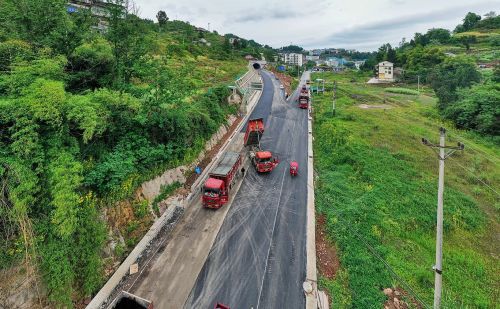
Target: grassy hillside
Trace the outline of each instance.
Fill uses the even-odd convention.
[[[337,81],[338,95],[336,115],[332,116],[331,104],[332,92],[313,96],[316,186],[316,205],[318,214],[326,216],[326,229],[328,238],[337,249],[340,266],[332,280],[320,276],[320,285],[329,291],[333,300],[332,308],[380,308],[387,298],[381,291],[388,287],[398,287],[409,293],[410,297],[403,297],[412,308],[420,301],[431,307],[433,298],[434,274],[431,269],[435,258],[435,232],[438,161],[434,152],[420,143],[421,136],[437,143],[439,126],[448,128],[447,144],[455,145],[458,140],[466,144],[466,149],[446,160],[444,214],[443,308],[494,308],[498,302],[500,286],[496,278],[500,277],[498,240],[499,226],[500,147],[490,139],[468,132],[455,130],[453,125],[440,119],[436,107],[436,100],[431,89],[425,88],[418,96],[415,85],[403,85],[396,89],[365,85],[368,75],[350,72],[345,74],[315,73],[311,79],[322,78],[329,82]]]

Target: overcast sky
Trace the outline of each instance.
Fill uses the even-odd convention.
[[[253,39],[262,44],[267,44],[276,48],[292,43],[308,49],[325,47],[350,48],[366,51],[374,50],[386,42],[397,45],[403,37],[410,39],[415,32],[426,32],[429,28],[440,27],[452,30],[459,24],[467,12],[471,11],[482,15],[490,11],[500,12],[500,0],[293,0],[154,0],[133,0],[139,9],[139,16],[155,20],[156,13],[160,10],[164,10],[169,18],[187,21],[194,25],[207,28],[210,22],[210,30],[215,30],[222,34],[231,33],[247,39]]]

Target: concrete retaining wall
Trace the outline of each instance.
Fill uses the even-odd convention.
[[[207,152],[211,151],[214,146],[222,139],[227,132],[229,128],[237,119],[235,116],[231,115],[226,124],[221,125],[217,132],[213,134],[211,138],[206,142],[204,150],[199,155],[196,161],[188,165],[181,166],[167,170],[161,175],[153,179],[143,183],[141,186],[141,191],[143,196],[151,202],[155,197],[159,195],[162,186],[169,185],[177,181],[182,184],[184,184],[186,180],[185,175],[187,171],[192,171],[202,160]]]

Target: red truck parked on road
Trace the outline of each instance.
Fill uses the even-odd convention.
[[[209,175],[209,177],[206,181],[203,188],[202,203],[204,207],[217,209],[229,201],[230,196],[229,194],[234,186],[236,176],[239,171],[239,168],[242,163],[241,155],[239,153],[231,152],[225,152],[218,164]]]
[[[271,172],[279,163],[277,159],[273,157],[271,151],[264,151],[260,149],[260,140],[264,132],[264,125],[263,118],[258,118],[249,120],[244,138],[244,142],[245,146],[249,147],[248,153],[251,161],[254,166],[259,173],[267,172]]]
[[[309,90],[308,90],[306,85],[303,85],[300,92],[298,100],[298,107],[303,109],[307,109],[309,105],[310,96],[309,94]]]

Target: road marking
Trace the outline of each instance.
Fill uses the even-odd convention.
[[[283,187],[285,178],[285,175],[287,170],[286,165],[283,172],[283,174],[281,184],[280,193],[277,205],[276,210],[273,226],[270,241],[270,243],[265,261],[265,267],[258,296],[258,300],[257,304],[256,309],[258,309],[260,305],[260,302],[263,286],[265,279],[267,271],[268,266],[268,262],[271,250],[271,248],[273,245],[273,238],[276,225],[277,218],[279,210],[279,207],[283,191]],[[293,138],[292,138],[289,144],[289,148],[288,152],[291,153],[291,151],[293,144]],[[293,124],[292,132],[294,132],[296,127],[297,121],[294,121]],[[296,135],[291,135],[292,137]]]
[[[264,270],[260,288],[259,289],[258,300],[256,308],[257,309],[259,308],[261,295],[266,273],[267,272],[268,262],[269,257],[271,248],[272,246],[273,237],[276,225],[277,218],[278,214],[280,201],[282,196],[282,191],[286,172],[286,168],[284,168],[284,170],[281,183],[280,194],[276,208],[276,211],[271,235],[270,239],[270,243],[265,261],[265,268]]]

